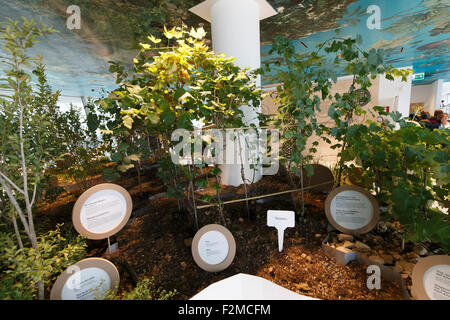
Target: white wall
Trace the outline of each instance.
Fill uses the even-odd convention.
[[[434,97],[432,94],[432,86],[431,84],[429,85],[416,85],[412,87],[411,98],[411,103],[424,103],[424,106],[425,110],[431,109],[430,108],[431,103],[432,101],[434,106]]]
[[[428,85],[417,85],[412,87],[411,98],[411,103],[424,103],[424,109],[432,114],[433,114],[435,110],[440,108],[440,102],[443,98],[445,90],[449,91],[446,93],[450,93],[450,86],[444,86],[444,83],[442,79],[440,79]],[[445,88],[448,87],[448,89]]]
[[[402,82],[401,78],[397,78],[393,81],[386,79],[383,74],[378,77],[379,79],[378,104],[380,106],[390,106],[390,112],[395,111],[399,111],[405,117],[409,116],[409,112],[411,100],[412,74],[408,77],[407,82]],[[412,69],[412,67],[400,68],[403,69]]]
[[[432,84],[434,85],[433,89],[435,93],[435,102],[434,106],[435,110],[440,108],[442,98],[443,90],[443,79],[439,79]]]
[[[61,111],[65,111],[69,110],[71,104],[79,110],[81,110],[80,111],[84,109],[83,106],[84,108],[81,98],[82,97],[66,96],[61,95],[58,100],[58,103],[57,103],[61,110]]]
[[[444,100],[444,102],[446,105],[450,105],[450,82],[444,82],[442,86],[442,92],[441,99],[439,100]]]

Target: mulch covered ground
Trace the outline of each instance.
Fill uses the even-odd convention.
[[[305,193],[305,201],[310,219],[306,222],[296,222],[296,227],[285,229],[284,252],[278,253],[277,230],[266,225],[266,214],[268,209],[292,210],[290,194],[274,198],[270,201],[259,203],[253,201],[249,202],[250,212],[246,210],[245,202],[225,206],[226,227],[231,231],[236,241],[236,256],[230,267],[220,273],[207,273],[196,265],[192,257],[190,245],[196,231],[192,216],[186,211],[180,212],[175,200],[160,197],[150,201],[148,197],[165,191],[161,182],[151,173],[143,178],[144,197],[140,198],[136,178],[132,176],[124,177],[116,182],[129,190],[133,197],[138,215],[132,216],[127,226],[118,233],[116,237],[120,248],[119,256],[126,259],[139,277],[148,276],[153,277],[156,285],[166,290],[176,289],[178,293],[174,299],[188,299],[212,283],[239,273],[244,273],[262,277],[297,293],[321,299],[348,299],[352,300],[391,299],[403,299],[402,291],[398,282],[382,280],[380,290],[369,290],[366,285],[368,275],[366,272],[367,266],[353,261],[345,266],[339,265],[322,250],[322,242],[327,234],[327,222],[323,209],[326,194],[314,193]],[[50,217],[49,224],[60,222],[70,223],[71,208],[76,199],[68,197],[66,203],[62,200],[53,204],[53,208],[46,207],[41,213]],[[254,195],[289,190],[290,186],[279,177],[265,177],[251,190]],[[199,227],[212,223],[220,223],[221,220],[216,208],[199,210],[198,215]],[[102,241],[89,241],[89,256],[105,256],[104,252],[106,240]],[[120,268],[121,274],[120,291],[133,289],[131,278],[124,268]],[[226,187],[222,193],[238,197],[243,196],[243,187],[238,188]]]
[[[236,257],[229,268],[219,273],[208,273],[199,268],[193,260],[189,243],[195,233],[185,223],[185,217],[176,214],[158,213],[154,212],[147,215],[137,218],[119,234],[118,240],[122,253],[139,275],[147,271],[147,275],[155,277],[155,282],[167,290],[175,289],[179,292],[178,299],[188,299],[209,285],[215,282],[238,273],[246,273],[262,277],[295,292],[321,299],[403,299],[398,282],[382,281],[381,290],[368,290],[366,284],[366,266],[353,262],[346,266],[339,265],[322,250],[321,245],[322,235],[313,238],[309,246],[305,246],[305,238],[299,235],[298,227],[285,230],[284,252],[278,253],[276,229],[265,226],[265,217],[250,220],[243,218],[232,222],[228,227],[235,237],[236,243]]]

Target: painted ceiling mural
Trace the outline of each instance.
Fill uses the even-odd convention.
[[[414,85],[428,84],[438,79],[450,80],[450,0],[373,0],[345,1],[319,0],[309,7],[300,4],[294,5],[292,1],[286,1],[287,5],[279,4],[277,10],[282,13],[272,18],[269,23],[277,25],[280,34],[293,40],[298,52],[307,52],[316,49],[317,44],[336,36],[335,30],[339,30],[339,37],[354,37],[359,34],[363,40],[362,47],[367,49],[376,48],[384,48],[387,57],[386,62],[398,67],[412,66],[414,73],[425,73],[425,80],[414,81]],[[371,25],[373,12],[366,10],[372,5],[378,6],[380,15],[380,29],[369,29],[368,24]],[[278,57],[267,55],[271,45],[262,43],[262,62],[270,62]],[[284,25],[292,26],[285,29]],[[308,48],[302,45],[301,40]],[[296,8],[301,6],[303,10]]]
[[[0,22],[8,18],[19,19],[22,15],[53,26],[61,32],[51,36],[50,41],[44,40],[33,49],[34,54],[42,53],[47,67],[50,84],[56,89],[61,89],[63,94],[69,96],[100,96],[103,90],[107,91],[114,88],[114,78],[108,71],[108,60],[119,60],[127,64],[135,56],[139,40],[150,34],[158,34],[164,25],[171,26],[185,24],[189,26],[204,26],[209,34],[210,24],[187,10],[202,0],[15,0],[0,0]],[[425,72],[425,78],[413,84],[428,84],[440,78],[450,82],[450,0],[268,0],[279,14],[261,22],[262,62],[268,62],[278,57],[268,55],[270,44],[276,36],[282,35],[293,40],[298,51],[305,52],[314,48],[316,44],[335,36],[335,30],[339,30],[340,37],[362,35],[364,48],[385,48],[388,57],[387,61],[397,67],[413,66],[414,73]],[[80,30],[69,30],[66,26],[67,18],[71,15],[66,13],[68,7],[75,4],[80,7],[82,23]],[[381,18],[380,29],[368,29],[367,22],[373,14],[366,10],[371,5],[378,6]],[[306,49],[300,41],[309,46]]]

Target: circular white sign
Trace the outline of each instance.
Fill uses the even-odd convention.
[[[202,260],[211,265],[216,265],[221,263],[225,260],[228,255],[229,251],[229,246],[228,241],[224,235],[221,232],[213,230],[214,231],[209,231],[202,235],[199,240],[198,247],[198,251],[200,256]]]
[[[57,279],[52,288],[50,295],[50,300],[101,300],[106,298],[106,295],[112,295],[116,293],[120,282],[120,276],[118,271],[114,264],[107,260],[100,258],[88,258],[68,267]]]
[[[423,276],[423,280],[424,286],[426,293],[431,300],[450,300],[450,265],[437,265],[428,269]]]
[[[94,267],[90,267],[76,272],[68,278],[62,289],[61,296],[61,300],[86,300],[103,299],[105,295],[111,288],[111,280],[108,274],[102,269]]]
[[[118,185],[109,183],[103,183],[95,186],[87,190],[79,197],[74,206],[72,215],[72,219],[74,226],[78,233],[90,239],[98,240],[99,239],[104,239],[113,235],[120,231],[126,224],[131,215],[133,205],[131,197],[127,190]]]
[[[346,229],[355,230],[363,228],[368,225],[373,218],[373,207],[370,200],[363,194],[354,190],[345,190],[335,195],[331,202],[330,209],[333,219],[341,226]]]
[[[205,226],[198,230],[193,239],[191,247],[193,258],[197,265],[204,270],[210,272],[219,272],[229,267],[234,259],[236,251],[236,244],[233,236],[228,229],[220,225],[215,224],[211,224]]]
[[[114,229],[122,222],[126,215],[127,211],[127,205],[125,197],[118,191],[110,189],[106,189],[97,192],[92,195],[83,203],[80,214],[81,225],[90,232],[95,233],[106,233]]]

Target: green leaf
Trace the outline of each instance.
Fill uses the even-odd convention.
[[[117,163],[121,161],[123,157],[121,153],[120,152],[116,152],[111,155],[111,160]]]
[[[177,89],[174,95],[175,102],[176,101],[178,101],[186,92],[187,91],[182,88],[178,88],[180,89]]]
[[[208,180],[206,179],[201,179],[197,181],[197,184],[198,188],[206,188],[204,187],[208,186]]]
[[[446,163],[449,161],[449,153],[447,149],[447,151],[443,150],[436,150],[438,151],[434,151],[434,155],[433,159],[438,162],[441,163],[445,164]]]
[[[168,126],[172,124],[175,120],[176,119],[176,115],[173,111],[169,110],[166,110],[162,113],[161,118],[163,123]]]
[[[383,164],[386,159],[386,152],[383,150],[378,149],[375,153],[375,160],[377,164],[378,165],[379,165]]]
[[[87,125],[90,132],[95,132],[99,126],[100,124],[100,120],[99,120],[97,115],[96,114],[91,112],[87,117]]]
[[[150,120],[151,124],[155,125],[159,123],[160,119],[159,115],[155,112],[150,112],[152,113],[148,113],[147,118]]]
[[[291,130],[287,130],[284,135],[284,136],[286,139],[290,139],[295,135],[295,131]]]
[[[204,195],[203,194],[202,199],[204,202],[208,202],[208,203],[212,201],[212,199],[213,199],[211,195]]]
[[[305,165],[305,168],[307,177],[311,177],[314,173],[314,166],[310,164],[306,164],[308,165]]]
[[[111,168],[106,168],[104,171],[104,176],[108,181],[112,181],[120,177],[120,174],[116,172]]]

